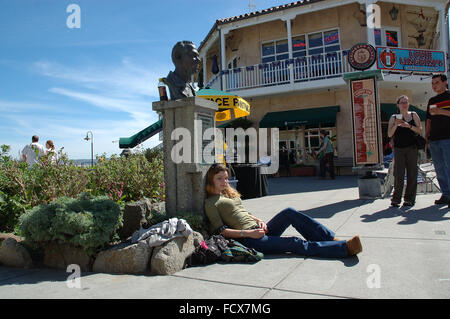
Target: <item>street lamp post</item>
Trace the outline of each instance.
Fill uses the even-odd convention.
[[[90,131],[88,131],[85,138],[83,138],[87,141],[91,140],[91,167],[93,167],[93,133]],[[89,138],[89,134],[90,132],[90,136]]]

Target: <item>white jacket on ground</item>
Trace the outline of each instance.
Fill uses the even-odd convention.
[[[174,218],[170,218],[147,229],[142,228],[139,230],[133,233],[131,241],[133,244],[139,241],[146,241],[149,247],[153,247],[161,245],[165,242],[170,240],[176,237],[182,237],[180,236],[188,237],[193,231],[188,223],[183,219]]]

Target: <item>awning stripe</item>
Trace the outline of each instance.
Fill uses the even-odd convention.
[[[292,127],[306,125],[310,126],[311,125],[327,124],[336,122],[336,113],[340,110],[340,106],[330,106],[326,107],[323,107],[293,110],[267,113],[260,122],[259,125],[262,128],[276,127],[281,128]]]

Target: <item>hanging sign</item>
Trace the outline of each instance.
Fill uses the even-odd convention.
[[[349,50],[348,57],[348,61],[351,66],[355,69],[360,70],[364,70],[368,69],[375,63],[376,59],[376,51],[374,47],[369,44],[356,44]]]
[[[412,49],[403,49],[388,47],[377,47],[377,68],[384,70],[420,72],[445,72],[445,54],[441,51],[436,51]]]
[[[354,161],[356,165],[371,164],[376,164],[380,163],[379,132],[379,120],[376,96],[376,87],[375,78],[367,78],[369,79],[355,80],[351,81],[352,112],[353,128]]]

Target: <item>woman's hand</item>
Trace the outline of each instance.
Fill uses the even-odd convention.
[[[255,239],[259,239],[263,237],[264,237],[265,233],[264,229],[260,228],[259,229],[249,230],[248,231],[248,237],[251,238]]]
[[[266,223],[261,220],[258,221],[258,226],[262,229],[263,229],[266,234],[268,230]]]

